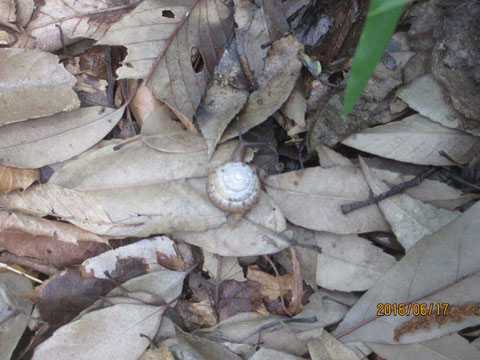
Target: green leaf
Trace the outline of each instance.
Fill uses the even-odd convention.
[[[403,11],[403,6],[410,0],[372,0],[370,6],[367,16],[367,19],[356,50],[352,67],[352,71],[347,84],[343,112],[345,116],[351,111],[381,58],[389,42]]]
[[[311,58],[305,53],[301,51],[299,51],[301,61],[307,68],[312,75],[316,78],[320,75],[322,71],[322,67],[320,62],[311,60]]]

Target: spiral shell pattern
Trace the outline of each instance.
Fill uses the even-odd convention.
[[[214,205],[223,210],[230,213],[243,212],[254,206],[258,200],[260,192],[260,182],[258,176],[249,166],[239,162],[230,162],[218,167],[214,172],[209,175],[207,185],[207,192],[210,199]]]

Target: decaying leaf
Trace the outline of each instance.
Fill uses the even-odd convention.
[[[391,159],[417,164],[444,166],[452,165],[449,160],[439,155],[439,151],[443,151],[456,160],[462,163],[468,162],[474,155],[480,151],[480,138],[461,131],[444,127],[419,115],[413,115],[400,121],[364,130],[345,139],[341,142],[348,146],[373,154]]]
[[[266,188],[268,193],[278,205],[287,219],[296,225],[305,227],[313,230],[334,232],[340,234],[352,234],[373,231],[386,231],[390,228],[377,206],[373,205],[345,215],[341,211],[340,205],[365,199],[369,197],[370,190],[359,169],[351,167],[337,167],[326,169],[317,167],[271,176],[266,179]]]
[[[274,276],[264,272],[255,267],[250,267],[247,272],[247,279],[257,282],[261,285],[260,291],[263,297],[268,301],[273,301],[282,296],[285,296],[287,292],[292,292],[294,285],[294,279],[292,274],[286,274],[279,277]]]
[[[203,266],[205,271],[209,273],[211,278],[220,283],[221,282],[227,280],[245,281],[245,278],[243,274],[243,270],[240,266],[237,257],[220,257],[208,251],[204,250],[203,253],[204,257],[204,261]],[[217,280],[219,267],[220,266],[220,275]]]
[[[72,88],[76,81],[74,77],[66,71],[64,67],[58,63],[59,59],[55,55],[44,52],[18,49],[0,49],[0,126],[10,123],[43,116],[47,116],[58,112],[74,110],[80,106],[80,101]]]
[[[274,43],[268,53],[262,75],[258,78],[259,88],[250,95],[246,104],[239,116],[241,129],[242,133],[260,124],[281,107],[284,102],[288,99],[300,73],[302,65],[298,57],[298,51],[303,49],[303,45],[299,42],[294,35],[290,35]],[[230,139],[238,135],[238,128],[236,123],[232,123],[227,129],[222,137],[222,141]]]
[[[203,0],[196,1],[188,0],[176,1],[170,0],[159,3],[154,0],[143,1],[132,13],[110,27],[99,43],[109,45],[127,46],[128,53],[123,66],[117,72],[120,78],[144,78],[151,69],[158,55],[163,54],[153,76],[151,84],[157,98],[169,105],[189,131],[196,132],[192,120],[210,77],[225,48],[230,42],[233,32],[233,18],[228,7],[218,0],[209,1]],[[198,57],[199,65],[195,64]],[[186,21],[181,21],[187,15]]]
[[[302,358],[283,352],[265,348],[263,347],[262,347],[252,355],[249,359],[250,360],[301,360]]]
[[[435,232],[452,221],[461,214],[458,212],[453,212],[443,209],[439,209],[434,206],[413,198],[406,194],[399,194],[379,202],[378,205],[389,222],[400,244],[407,250],[423,237]],[[390,187],[377,178],[362,158],[360,157],[360,162],[364,176],[374,195],[378,195],[389,190]]]
[[[39,171],[31,169],[21,169],[6,167],[0,165],[0,192],[9,192],[18,189],[24,190],[30,186],[35,181],[39,180]]]
[[[23,168],[37,168],[50,164],[67,160],[81,153],[96,144],[111,131],[121,118],[125,109],[125,105],[116,110],[102,107],[91,107],[83,108],[70,112],[65,112],[51,116],[8,125],[0,128],[0,162],[4,165]]]
[[[358,358],[353,351],[336,339],[326,331],[324,331],[321,338],[308,341],[308,346],[310,354],[313,360],[329,359],[330,360],[359,360],[359,356]]]
[[[413,326],[395,339],[395,333],[403,323],[408,324],[413,317],[413,313],[409,316],[377,316],[380,304],[396,304],[413,302],[425,305],[428,309],[431,303],[435,311],[431,311],[436,315],[436,303],[443,311],[445,303],[452,307],[467,304],[476,304],[480,303],[479,269],[477,260],[480,253],[480,245],[478,241],[480,208],[480,202],[476,204],[452,222],[438,231],[419,240],[396,265],[387,272],[353,307],[333,334],[343,342],[362,341],[390,344],[426,341],[451,333],[466,327],[478,325],[480,321],[479,316],[458,317],[454,314],[448,314],[448,307],[445,317],[427,317],[423,323],[427,326]]]
[[[33,306],[31,301],[24,297],[33,290],[31,281],[20,275],[9,273],[0,273],[0,322],[2,330],[0,333],[0,359],[10,359],[12,354],[28,324],[31,311]]]
[[[122,1],[110,0],[99,2],[95,0],[86,0],[79,2],[75,0],[63,0],[59,2],[55,1],[47,1],[36,3],[36,7],[32,21],[29,22],[26,30],[30,36],[23,38],[17,45],[21,47],[34,48],[52,52],[61,49],[65,44],[69,45],[80,39],[88,38],[98,40],[105,32],[111,23],[118,21],[122,16],[133,8],[137,4],[126,4]],[[62,27],[60,31],[56,25]]]

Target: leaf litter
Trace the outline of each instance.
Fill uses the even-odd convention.
[[[342,116],[344,91],[362,19],[368,9],[362,1],[325,2],[256,0],[114,1],[98,2],[13,0],[2,2],[0,21],[0,65],[0,248],[0,292],[1,358],[142,359],[218,358],[233,359],[401,359],[405,358],[480,359],[478,347],[479,305],[478,283],[479,154],[478,121],[475,98],[478,30],[470,21],[479,4],[439,7],[434,0],[406,6],[406,14],[351,115]],[[262,190],[257,204],[248,211],[228,214],[211,203],[206,190],[207,176],[220,165],[236,160],[255,168]],[[367,200],[372,204],[344,214],[341,206]],[[406,190],[405,183],[430,170],[430,176]],[[302,67],[302,56],[317,65],[316,73]],[[453,30],[445,35],[445,23]]]

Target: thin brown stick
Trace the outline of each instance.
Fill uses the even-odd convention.
[[[387,198],[401,193],[407,189],[418,185],[426,178],[438,170],[437,168],[432,168],[426,172],[421,174],[417,176],[413,179],[400,184],[383,193],[368,199],[348,204],[345,204],[341,206],[342,213],[345,215],[355,210],[377,203]]]

